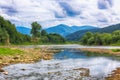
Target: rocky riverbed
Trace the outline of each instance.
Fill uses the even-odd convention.
[[[117,68],[120,67],[120,61],[113,58],[109,56],[98,56],[88,55],[82,51],[80,50],[80,46],[76,46],[76,48],[75,49],[75,45],[68,46],[68,45],[63,47],[59,45],[58,46],[54,46],[50,48],[48,48],[49,46],[48,47],[44,46],[29,47],[28,46],[23,48],[19,47],[21,49],[25,49],[23,50],[29,53],[27,54],[29,54],[34,51],[35,55],[33,55],[29,58],[28,59],[26,55],[24,58],[25,58],[23,62],[16,62],[20,64],[16,64],[13,61],[12,65],[4,67],[0,70],[1,71],[0,76],[0,80],[13,80],[11,79],[20,80],[104,80],[109,78],[105,78],[111,75],[110,74]],[[30,59],[34,57],[35,57],[36,54],[37,59],[30,61],[28,60]],[[15,60],[19,60],[20,57],[15,58],[14,56]],[[41,48],[45,49],[46,50],[41,50]],[[59,52],[60,50],[58,49],[62,49],[61,52]],[[44,53],[44,55],[41,55],[41,53]],[[13,59],[13,57],[9,58],[12,59]],[[26,60],[27,58],[28,62]],[[11,63],[7,63],[10,64],[12,64]],[[55,55],[53,54],[56,53]],[[8,60],[3,60],[6,61]],[[33,62],[36,61],[35,63]],[[110,77],[109,79],[110,80]]]
[[[4,48],[7,49],[11,49],[11,51],[14,50],[18,50],[22,52],[19,54],[13,53],[12,55],[6,54],[8,55],[0,55],[0,72],[4,73],[6,75],[9,73],[3,69],[2,68],[2,67],[7,66],[11,64],[24,63],[32,63],[36,62],[41,59],[45,60],[49,60],[52,59],[54,53],[61,51],[59,50],[54,50],[56,49],[52,50],[54,49],[44,48],[25,48],[11,47],[0,47],[4,49]]]

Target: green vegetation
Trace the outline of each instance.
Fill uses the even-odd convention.
[[[113,52],[120,52],[120,49],[112,49]]]
[[[80,30],[71,34],[70,34],[66,36],[67,40],[72,41],[79,41],[87,32],[98,33],[96,32],[101,33],[112,33],[113,31],[120,30],[120,22],[119,24],[111,25],[107,27],[102,28],[98,28],[85,30]]]
[[[109,45],[117,43],[120,43],[120,30],[117,30],[111,33],[112,34],[108,33],[96,33],[88,32],[83,36],[81,40],[81,44],[86,45]]]
[[[30,25],[32,25],[31,33],[33,38],[39,38],[40,36],[41,25],[40,25],[36,22],[34,22]]]
[[[48,34],[44,29],[43,31],[41,25],[36,22],[34,22],[30,25],[32,26],[31,32],[32,36],[28,35],[25,35],[18,32],[17,31],[14,24],[13,24],[9,21],[4,19],[4,18],[0,16],[0,43],[1,45],[18,44],[16,45],[21,44],[46,44],[50,43],[48,44],[53,43],[51,44],[55,43],[56,44],[61,43],[65,43],[65,39],[61,36],[58,34]]]
[[[87,51],[84,53],[88,56],[94,56],[92,57],[96,56],[100,57],[99,56],[107,57],[114,56],[111,54],[107,53],[103,53],[93,52]]]
[[[0,16],[0,44],[11,44],[9,43],[14,44],[18,44],[23,42],[27,42],[25,41],[30,42],[30,36],[21,34],[22,33],[17,32],[17,31],[14,24],[13,24],[9,21],[4,19],[4,18]]]
[[[4,48],[0,48],[0,55],[11,55],[20,54],[24,52],[18,49],[16,49]]]
[[[44,29],[43,31],[41,25],[36,22],[33,22],[32,24],[32,28],[31,32],[32,36],[32,41],[36,43],[43,44],[41,43],[45,44],[43,43],[47,44],[45,43],[49,44],[51,43],[54,44],[65,43],[65,40],[61,35],[53,33],[54,34],[48,34]]]

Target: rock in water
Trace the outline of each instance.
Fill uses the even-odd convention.
[[[6,71],[4,71],[3,74],[8,75],[8,72]]]

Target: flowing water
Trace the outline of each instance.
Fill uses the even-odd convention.
[[[97,57],[92,55],[90,56],[87,55],[83,52],[75,50],[65,49],[60,52],[55,54],[54,57],[54,59],[50,60],[41,60],[36,63],[28,64],[19,64],[11,65],[3,68],[10,73],[7,75],[3,75],[5,74],[0,73],[0,80],[105,80],[103,79],[111,73],[111,71],[112,71],[118,67],[120,67],[120,62],[114,59],[112,59],[112,57],[97,56]]]

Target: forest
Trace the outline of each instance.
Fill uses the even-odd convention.
[[[120,23],[117,24],[111,25],[110,25],[103,28],[98,28],[98,27],[94,29],[82,30],[77,31],[73,33],[66,36],[66,39],[72,41],[79,41],[87,32],[98,33],[112,33],[113,31],[120,30]]]
[[[81,40],[80,39],[81,44],[86,45],[110,45],[115,44],[119,45],[120,41],[120,30],[117,30],[111,33],[96,33],[88,32],[83,36]]]
[[[44,30],[43,30],[41,25],[36,22],[33,22],[31,25],[32,29],[31,30],[31,35],[26,35],[21,33],[17,31],[15,25],[10,22],[11,21],[4,19],[1,15],[0,18],[0,44],[8,44],[6,45],[11,44],[37,44],[50,43],[54,43],[56,44],[61,43],[65,43],[66,40],[60,35],[58,34],[53,33],[55,34],[49,34]]]
[[[38,23],[36,21],[31,23],[31,35],[29,35],[23,34],[17,31],[15,25],[13,24],[8,20],[7,20],[0,16],[0,43],[1,45],[6,44],[4,45],[13,44],[61,44],[66,42],[66,39],[59,34],[54,33],[50,33],[48,34],[43,28],[42,30],[42,26]],[[84,35],[80,40],[80,42],[78,41],[80,44],[85,45],[110,45],[115,44],[119,45],[120,43],[120,30],[114,30],[116,31],[110,32],[112,33],[102,32],[102,33],[98,31],[99,32],[86,32],[86,34],[84,34]],[[111,30],[113,27],[114,26],[111,26]],[[118,24],[117,26],[119,26]],[[116,28],[118,29],[118,27]],[[105,28],[104,30],[106,30]]]

